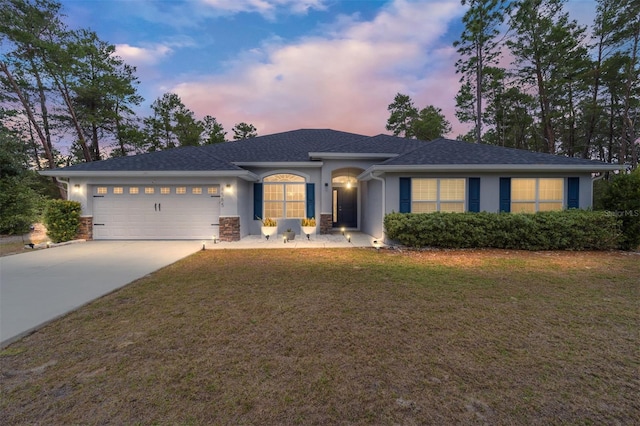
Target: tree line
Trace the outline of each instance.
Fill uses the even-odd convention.
[[[598,0],[595,20],[589,28],[580,25],[564,10],[565,0],[460,0],[468,8],[463,18],[463,30],[454,45],[460,57],[455,65],[461,85],[456,97],[456,117],[462,122],[474,125],[469,133],[458,138],[470,141],[619,163],[638,165],[640,97],[638,47],[640,39],[640,3],[636,0]],[[135,111],[144,101],[138,92],[136,70],[115,54],[115,47],[88,29],[69,29],[63,22],[61,4],[54,0],[0,0],[0,39],[2,46],[0,65],[0,131],[9,134],[23,142],[23,147],[35,168],[52,168],[73,163],[185,146],[224,142],[227,133],[215,117],[208,115],[199,121],[175,93],[167,93],[152,102],[149,117],[139,117]],[[399,136],[430,140],[451,132],[451,124],[437,106],[415,107],[409,95],[398,93],[388,107],[387,129]],[[242,122],[232,128],[234,140],[257,136],[254,125]],[[62,155],[58,148],[69,141],[73,143],[69,155]]]
[[[109,156],[119,156],[183,146],[223,142],[227,133],[215,117],[207,116],[200,120],[182,102],[177,94],[166,93],[151,104],[152,114],[148,117],[138,117],[134,110],[144,101],[138,92],[138,80],[135,67],[128,65],[115,54],[115,46],[103,40],[94,32],[87,29],[69,29],[62,20],[61,4],[54,0],[0,0],[0,40],[2,44],[0,63],[0,106],[1,132],[10,134],[22,141],[36,169],[53,168],[78,162],[99,160]],[[254,126],[243,122],[237,124],[232,128],[235,140],[257,136],[257,131]],[[70,155],[64,157],[57,147],[72,140]]]

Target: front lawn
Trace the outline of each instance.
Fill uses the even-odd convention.
[[[0,351],[0,424],[408,424],[640,424],[638,336],[640,256],[632,253],[466,251],[378,252],[369,249],[203,251],[100,299]]]

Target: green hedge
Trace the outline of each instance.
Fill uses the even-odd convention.
[[[55,200],[50,200],[47,204],[44,215],[44,222],[47,229],[47,234],[54,243],[69,241],[75,239],[79,230],[80,222],[81,207],[80,203],[75,201]]]
[[[623,236],[621,240],[620,247],[626,250],[634,250],[640,248],[640,167],[631,173],[614,176],[610,182],[598,181],[598,196],[596,199],[595,208],[600,210],[605,210],[608,214],[617,218],[621,223]]]
[[[471,248],[492,248],[534,250],[608,250],[617,248],[620,242],[621,234],[619,221],[605,212],[576,210],[553,212],[542,212],[534,214],[494,213],[445,213],[411,214],[393,213],[385,216],[385,226],[388,238],[410,247]]]

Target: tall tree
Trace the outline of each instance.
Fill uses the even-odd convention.
[[[196,146],[200,144],[200,137],[203,131],[202,123],[195,119],[194,113],[185,106],[179,96],[173,93],[166,93],[161,97],[154,101],[151,107],[153,111],[153,116],[149,117],[144,120],[145,124],[145,129],[148,139],[148,151],[154,151],[174,148],[180,146]]]
[[[392,130],[394,135],[409,138],[415,138],[423,140],[431,140],[443,136],[451,131],[451,124],[444,116],[441,109],[431,105],[419,110],[415,107],[413,102],[409,96],[404,94],[398,93],[394,98],[394,102],[389,105],[390,116],[387,122],[386,130]]]
[[[407,137],[412,137],[411,123],[418,115],[419,111],[413,104],[413,102],[408,95],[397,93],[394,98],[394,101],[387,108],[390,113],[390,116],[387,122],[386,129],[392,131],[395,136]]]
[[[456,63],[456,71],[462,75],[461,82],[464,82],[460,101],[466,98],[466,102],[462,102],[458,107],[467,111],[461,116],[475,121],[475,137],[477,143],[482,143],[483,105],[485,78],[485,69],[490,66],[495,65],[500,55],[500,48],[497,38],[500,33],[499,27],[503,20],[505,6],[503,0],[460,0],[463,6],[469,5],[469,8],[463,17],[464,29],[458,41],[453,43],[461,57]],[[470,112],[468,107],[469,95],[475,100],[475,109]]]
[[[421,140],[430,141],[444,136],[452,130],[450,122],[445,117],[441,109],[431,105],[430,105],[420,110],[417,118],[412,121],[411,126],[411,132],[414,137]]]
[[[234,140],[240,140],[244,139],[253,138],[257,136],[257,129],[251,124],[246,123],[242,122],[235,125],[232,130],[234,133]]]
[[[56,168],[51,138],[48,109],[48,95],[50,88],[46,85],[41,57],[47,46],[45,38],[50,38],[51,34],[58,34],[63,26],[59,18],[60,4],[54,1],[44,0],[25,1],[19,0],[3,0],[0,9],[0,40],[4,46],[0,62],[3,92],[16,99],[41,145],[45,154],[49,168]],[[39,101],[39,108],[31,102],[31,93],[35,93]]]
[[[542,137],[545,143],[545,152],[556,153],[557,145],[556,116],[559,100],[565,96],[572,81],[566,77],[571,76],[576,68],[576,62],[584,62],[586,51],[583,43],[585,28],[581,27],[563,11],[563,0],[520,0],[512,4],[511,25],[513,36],[507,43],[515,59],[516,68],[515,73],[522,85],[533,85],[538,102]]]
[[[203,118],[203,144],[213,144],[218,143],[225,142],[225,136],[227,132],[225,132],[223,126],[217,122],[216,118],[208,115]]]
[[[136,85],[138,81],[135,75],[135,68],[126,65],[115,53],[115,47],[99,39],[95,33],[87,30],[80,30],[73,33],[73,42],[68,49],[73,51],[76,61],[74,72],[76,80],[72,87],[74,93],[73,102],[82,128],[91,142],[90,147],[92,159],[97,160],[101,158],[100,142],[105,138],[117,139],[120,149],[123,143],[121,136],[120,129],[127,117],[133,114],[132,107],[140,104],[142,99],[137,93]]]

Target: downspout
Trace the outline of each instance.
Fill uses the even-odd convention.
[[[605,175],[606,174],[601,172],[599,176],[596,176],[591,179],[591,203],[590,201],[591,208],[593,211],[594,193],[594,183],[604,178]]]
[[[384,219],[386,212],[386,181],[380,177],[375,175],[373,171],[371,174],[371,178],[380,181],[382,186],[382,203],[381,230],[379,240],[383,242],[385,241],[384,224]]]
[[[57,182],[58,182],[65,185],[66,187],[65,191],[66,193],[66,200],[69,200],[70,193],[69,190],[69,181],[61,178],[57,178]]]

